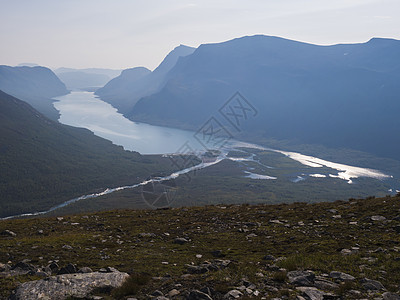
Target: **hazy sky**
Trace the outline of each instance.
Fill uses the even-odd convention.
[[[194,1],[170,0],[0,0],[0,64],[15,65],[24,62],[30,62],[51,67],[70,67],[81,68],[90,67],[123,68],[142,66],[152,69],[156,67],[167,53],[179,44],[183,44],[196,47],[203,43],[219,42],[246,35],[263,34],[272,35],[319,44],[329,44],[353,42],[364,42],[373,37],[387,37],[400,39],[400,0],[220,0],[204,0]]]

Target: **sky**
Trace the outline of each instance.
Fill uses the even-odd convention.
[[[168,0],[0,0],[0,64],[15,65],[22,63],[34,63],[52,68],[62,67],[81,68],[97,67],[119,69],[141,66],[154,69],[171,50],[181,44],[197,47],[201,44],[220,42],[247,35],[261,34],[277,36],[322,45],[365,42],[374,37],[380,37],[400,39],[400,0],[202,0],[196,1]]]

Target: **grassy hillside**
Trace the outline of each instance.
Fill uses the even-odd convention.
[[[51,261],[58,261],[60,267],[72,262],[79,267],[89,267],[95,270],[110,266],[132,274],[132,283],[124,291],[114,292],[114,296],[133,295],[139,299],[148,299],[156,289],[166,294],[175,287],[181,294],[172,299],[184,299],[191,290],[209,287],[213,299],[221,299],[226,292],[243,284],[244,280],[251,282],[260,293],[257,298],[265,297],[269,299],[286,296],[280,299],[294,299],[299,292],[287,276],[291,270],[310,270],[329,283],[334,293],[346,299],[374,299],[384,292],[377,290],[369,292],[362,285],[362,279],[366,278],[379,281],[388,291],[397,292],[400,278],[400,196],[394,197],[359,199],[313,204],[299,203],[275,205],[250,205],[212,206],[146,211],[120,210],[84,215],[4,221],[0,221],[0,232],[11,229],[17,236],[0,235],[0,263],[15,264],[27,258],[31,264],[45,266]],[[1,296],[5,296],[21,281],[35,279],[27,275],[17,277],[0,277]],[[197,273],[191,271],[206,261],[216,263],[217,258],[230,261],[227,267]],[[332,271],[342,271],[356,278],[349,282],[334,281],[327,276]],[[181,244],[175,242],[177,237],[187,239]]]
[[[170,162],[166,159],[155,157],[146,157],[134,152],[128,152],[110,142],[95,136],[87,130],[72,128],[47,119],[26,103],[4,93],[0,91],[0,217],[46,209],[77,196],[109,187],[135,183],[146,178],[157,170],[161,172],[170,168]]]

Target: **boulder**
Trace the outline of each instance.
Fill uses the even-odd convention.
[[[364,289],[366,290],[377,291],[382,290],[386,290],[384,286],[378,281],[365,278],[361,280],[361,283]]]
[[[300,291],[306,299],[313,300],[319,300],[334,299],[338,299],[341,297],[332,294],[321,291],[314,287],[297,287],[296,289]]]
[[[353,276],[342,272],[337,271],[334,271],[330,272],[329,276],[334,279],[341,281],[353,281],[356,279]]]
[[[300,286],[313,286],[315,277],[315,274],[311,271],[292,271],[287,273],[287,276],[289,280],[289,282],[295,285]]]
[[[76,266],[76,265],[69,263],[69,264],[62,268],[58,271],[57,275],[67,274],[71,274],[79,272],[78,271],[78,270]]]
[[[13,293],[10,298],[12,300],[25,300],[48,299],[54,299],[63,300],[71,297],[82,298],[88,297],[94,289],[108,289],[120,287],[129,276],[127,273],[120,272],[104,273],[97,272],[87,273],[66,274],[48,277],[48,278],[39,280],[26,282],[20,285]]]

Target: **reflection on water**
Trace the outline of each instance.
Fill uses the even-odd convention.
[[[112,141],[115,144],[123,146],[125,150],[137,151],[143,154],[158,154],[175,153],[183,145],[188,141],[193,150],[205,150],[194,137],[194,132],[133,122],[127,119],[109,104],[95,97],[93,92],[75,91],[69,94],[55,98],[54,106],[61,114],[59,121],[64,124],[77,127],[87,128],[99,136]]]

